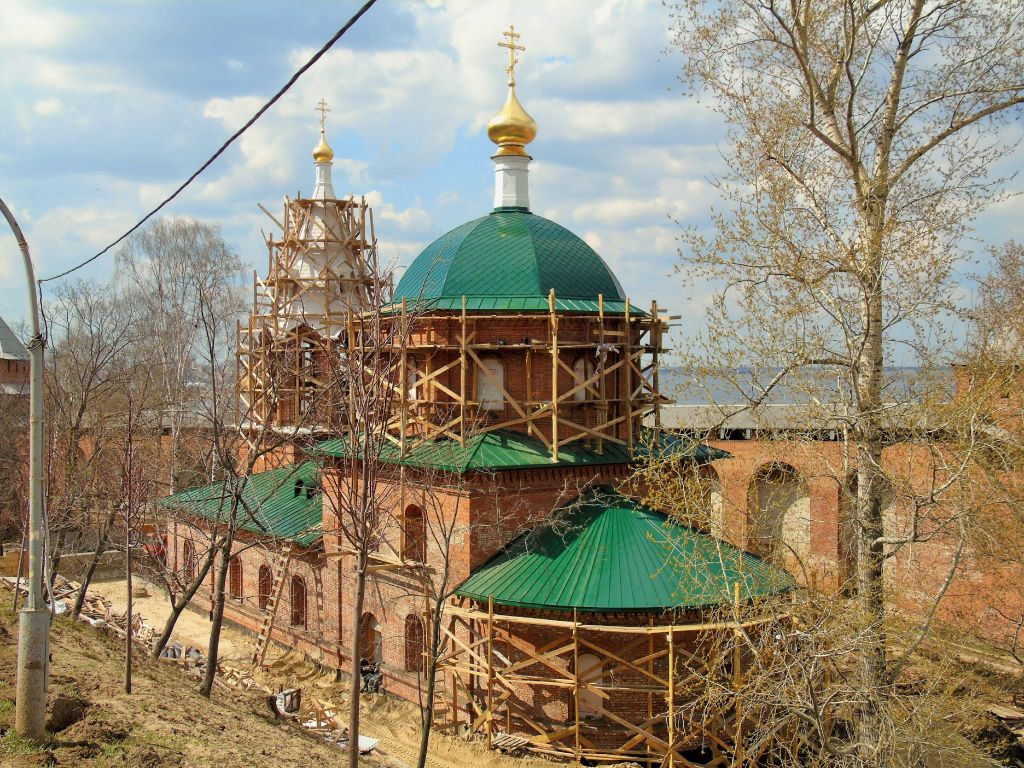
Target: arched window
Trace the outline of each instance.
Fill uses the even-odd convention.
[[[580,386],[581,383],[588,380],[593,376],[595,371],[594,364],[590,357],[586,355],[582,355],[576,359],[573,365],[574,378],[571,385],[570,389]],[[594,399],[596,395],[587,387],[582,387],[573,394],[573,400],[578,401],[582,401]],[[591,385],[595,390],[596,386]]]
[[[260,566],[258,573],[258,605],[261,610],[266,610],[268,605],[272,590],[272,584],[273,580],[271,568],[268,565],[264,564]]]
[[[295,627],[306,628],[306,607],[307,599],[306,586],[303,578],[299,576],[293,576],[291,580],[291,588],[290,592],[291,608],[290,624]]]
[[[420,672],[423,668],[424,638],[424,629],[422,621],[415,614],[409,614],[405,621],[405,671]]]
[[[577,671],[580,681],[595,686],[603,685],[603,662],[597,655],[586,653],[578,656],[578,667]],[[601,697],[596,693],[588,688],[580,687],[578,692],[579,700],[579,712],[581,719],[596,719],[601,717],[603,712]]]
[[[405,560],[422,563],[426,562],[426,534],[423,510],[415,505],[410,505],[405,509],[404,520],[404,538],[402,555]]]
[[[808,486],[800,472],[789,464],[775,463],[761,468],[752,479],[748,496],[751,519],[752,539],[751,543],[756,551],[766,556],[770,556],[795,571],[800,571],[807,562],[810,552],[810,500]]]
[[[183,570],[185,579],[191,583],[196,577],[197,562],[194,544],[190,539],[186,539],[183,545]]]
[[[379,663],[383,661],[381,628],[373,613],[364,613],[360,622],[360,651],[361,657],[374,663]]]
[[[240,557],[236,556],[229,560],[229,593],[233,598],[240,599],[243,597],[243,565]]]
[[[419,373],[415,358],[411,358],[407,359],[406,376],[407,399],[411,402],[415,402],[418,398],[418,387]]]
[[[497,411],[503,409],[505,404],[504,390],[504,365],[501,359],[493,356],[481,359],[482,367],[477,367],[476,386],[476,397],[482,409],[488,411]]]

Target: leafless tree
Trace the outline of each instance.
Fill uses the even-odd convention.
[[[423,685],[421,707],[422,711],[420,743],[416,768],[425,768],[434,716],[439,658],[446,641],[442,633],[445,617],[445,607],[460,582],[452,560],[457,548],[464,545],[469,535],[469,516],[466,501],[472,493],[487,485],[484,479],[492,477],[488,472],[474,473],[474,477],[446,468],[430,466],[409,473],[406,480],[408,488],[402,518],[406,549],[413,554],[413,561],[422,555],[424,567],[420,577],[426,623],[421,666]],[[411,519],[408,513],[411,504],[418,512],[418,519]]]
[[[27,514],[28,449],[26,436],[28,431],[28,403],[26,397],[10,394],[0,394],[0,472],[11,480],[0,489],[0,542],[23,530],[23,519]]]
[[[47,311],[49,331],[52,342],[44,377],[47,416],[47,518],[50,534],[48,583],[53,583],[66,542],[92,543],[94,536],[102,540],[113,519],[112,487],[104,476],[116,461],[119,415],[124,390],[132,375],[132,366],[123,364],[136,340],[135,313],[131,306],[125,304],[111,287],[97,283],[76,282],[59,288]]]
[[[370,562],[384,542],[386,529],[401,501],[401,467],[387,460],[394,448],[395,419],[402,383],[400,372],[415,314],[391,308],[391,281],[387,275],[373,274],[366,284],[365,311],[353,315],[336,358],[332,361],[330,378],[323,392],[331,400],[330,411],[340,416],[329,466],[333,486],[325,489],[336,512],[337,530],[324,532],[338,537],[350,558],[354,575],[351,609],[349,727],[350,744],[356,745],[359,732],[359,706],[362,680],[360,664],[365,652],[360,631]],[[354,768],[358,765],[358,749],[349,749],[349,764]]]
[[[222,377],[234,369],[226,362],[233,359],[235,340],[225,333],[218,341],[223,343],[210,355],[203,332],[204,317],[215,316],[229,325],[244,311],[243,265],[238,255],[228,247],[216,226],[190,219],[172,218],[157,220],[131,237],[117,255],[118,279],[140,313],[161,394],[161,422],[169,437],[166,483],[170,493],[202,480],[193,469],[209,454],[210,404],[211,367],[218,368]],[[203,435],[195,441],[185,439],[190,432]],[[226,378],[222,383],[229,386],[233,383]]]

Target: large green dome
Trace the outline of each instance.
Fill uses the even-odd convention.
[[[468,310],[548,310],[549,290],[554,288],[559,311],[596,312],[601,294],[607,312],[623,312],[626,298],[618,280],[600,256],[578,236],[558,224],[522,209],[500,209],[457,227],[433,242],[413,261],[396,288],[395,300],[426,301],[433,309],[460,310],[463,295]]]

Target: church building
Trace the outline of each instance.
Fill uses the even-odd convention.
[[[668,321],[659,306],[636,307],[602,257],[573,232],[531,211],[528,146],[538,130],[516,95],[517,34],[510,28],[502,45],[509,53],[507,98],[486,129],[494,145],[495,193],[490,210],[438,237],[415,259],[395,286],[379,273],[372,213],[362,200],[335,197],[324,125],[314,155],[317,182],[312,197],[286,200],[279,235],[270,239],[268,276],[257,280],[253,313],[239,329],[239,421],[251,441],[244,452],[265,451],[246,480],[237,541],[229,566],[227,619],[257,634],[257,664],[272,643],[298,649],[327,666],[348,670],[355,636],[363,658],[382,664],[386,692],[420,703],[427,689],[426,670],[436,663],[435,725],[453,732],[482,734],[494,747],[511,738],[535,752],[576,760],[685,765],[719,764],[730,759],[736,712],[695,712],[684,678],[739,672],[744,656],[737,646],[726,660],[697,653],[709,617],[746,602],[788,592],[796,583],[784,570],[637,501],[625,483],[651,453],[677,453],[685,465],[703,465],[725,453],[658,434],[659,362]],[[162,499],[169,521],[168,566],[193,575],[210,528],[224,522],[226,485],[217,483]],[[355,609],[359,582],[366,582],[360,610]]]

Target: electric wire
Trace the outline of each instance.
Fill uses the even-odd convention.
[[[127,238],[174,199],[223,154],[225,150],[242,135],[297,82],[300,77],[331,49],[336,42],[374,5],[377,0],[367,0],[361,8],[300,68],[291,77],[246,123],[227,139],[213,155],[208,159],[171,194],[119,237],[94,255],[61,273],[43,278],[36,281],[41,285],[67,276],[95,261]]]

